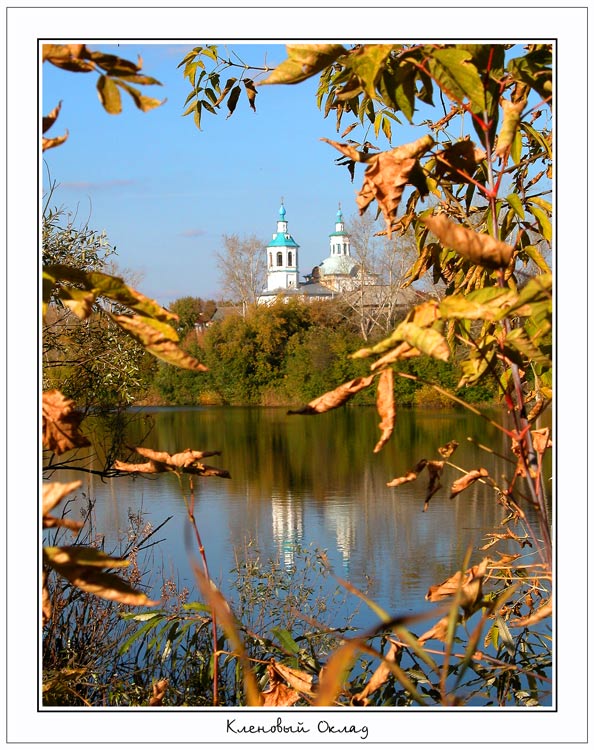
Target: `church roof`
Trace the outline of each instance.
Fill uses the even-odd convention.
[[[267,247],[291,247],[298,248],[299,246],[294,239],[290,233],[286,233],[278,232],[273,235],[273,238]]]
[[[355,275],[358,267],[355,261],[351,256],[341,255],[332,255],[319,264],[319,268],[320,274],[324,276],[337,275],[347,275],[351,276]]]

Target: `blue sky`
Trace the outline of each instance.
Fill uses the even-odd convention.
[[[95,73],[79,74],[67,72],[45,63],[42,70],[42,108],[45,115],[61,100],[62,111],[49,136],[70,132],[65,144],[44,153],[44,182],[49,174],[58,185],[51,203],[77,212],[78,221],[105,232],[117,248],[117,267],[142,275],[139,289],[165,305],[184,295],[218,298],[221,276],[216,266],[215,253],[222,248],[222,234],[255,235],[266,244],[275,230],[281,196],[285,203],[290,231],[300,246],[299,266],[301,277],[329,254],[328,235],[332,230],[339,201],[347,219],[357,213],[355,196],[363,178],[361,170],[352,184],[346,168],[334,164],[339,153],[319,138],[339,140],[333,112],[325,120],[315,101],[317,78],[295,86],[260,86],[254,114],[243,95],[229,120],[225,104],[216,117],[204,112],[201,132],[190,117],[181,116],[190,86],[178,65],[191,46],[161,43],[93,44],[87,46],[136,61],[141,54],[144,72],[164,85],[141,88],[146,95],[168,99],[163,106],[143,114],[127,96],[123,97],[124,112],[116,116],[107,114],[98,102]],[[284,45],[235,45],[247,62],[273,66],[286,58]],[[411,140],[420,134],[405,125],[394,133],[394,146]],[[345,116],[341,129],[355,120]]]

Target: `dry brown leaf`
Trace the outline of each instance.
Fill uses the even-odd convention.
[[[472,177],[476,168],[477,162],[477,156],[480,156],[480,152],[467,137],[466,139],[450,145],[435,154],[436,162],[435,173],[439,178],[452,179],[457,182],[469,182],[468,176]]]
[[[272,658],[267,668],[270,683],[268,690],[261,693],[264,700],[263,706],[292,706],[301,698],[301,694],[312,696],[313,692],[312,688],[313,676],[299,670],[294,669],[278,663]],[[288,682],[288,686],[281,681]]]
[[[58,389],[43,392],[42,401],[42,419],[43,441],[44,447],[59,455],[69,450],[79,447],[85,447],[90,445],[89,441],[79,430],[79,425],[84,416],[76,410],[74,401],[67,399]]]
[[[426,493],[423,511],[424,513],[426,511],[430,500],[433,496],[442,486],[440,480],[444,465],[444,461],[427,461],[427,467],[429,474],[429,481]]]
[[[417,479],[418,475],[427,464],[427,459],[421,459],[414,468],[409,471],[406,475],[396,478],[387,483],[387,487],[395,487],[405,483],[411,482]]]
[[[449,615],[441,619],[436,623],[427,631],[418,638],[419,643],[423,644],[427,641],[433,639],[445,642],[447,641],[447,635],[449,620]]]
[[[353,696],[353,702],[359,705],[368,705],[368,696],[383,685],[392,673],[387,663],[395,663],[396,659],[401,647],[392,641],[390,641],[390,647],[388,651],[383,657],[379,665],[372,675],[368,683],[362,691]]]
[[[488,476],[488,472],[485,468],[481,468],[471,471],[453,483],[450,492],[450,498],[454,497],[466,489],[479,479],[483,478]]]
[[[44,517],[55,507],[69,494],[79,488],[83,483],[79,480],[68,483],[62,483],[58,482],[46,483],[43,485],[42,496],[42,513]]]
[[[263,699],[263,706],[268,707],[287,706],[285,707],[293,706],[301,697],[296,691],[288,687],[281,682],[277,682],[266,691],[262,691],[261,695]]]
[[[172,455],[164,451],[155,451],[149,448],[137,447],[135,451],[150,460],[143,463],[128,463],[117,460],[113,464],[116,470],[131,473],[162,473],[166,471],[176,471],[203,476],[216,476],[224,478],[230,478],[230,472],[201,463],[200,459],[207,456],[220,455],[220,451],[195,451],[191,449],[186,449],[179,453]]]
[[[548,449],[552,447],[552,442],[550,439],[550,428],[544,428],[531,431],[534,448],[537,453],[543,454]]]
[[[382,431],[382,435],[374,448],[374,453],[379,452],[390,438],[393,432],[396,418],[396,409],[394,397],[394,378],[392,369],[389,368],[382,371],[379,378],[378,384],[376,405],[378,413],[381,418],[379,427]]]
[[[455,596],[458,590],[461,589],[461,595],[460,604],[464,610],[471,611],[474,605],[481,599],[482,593],[482,580],[485,575],[490,558],[485,557],[478,565],[471,566],[464,575],[459,571],[452,576],[441,583],[430,587],[425,598],[430,601],[434,602]]]
[[[551,600],[547,600],[541,607],[531,614],[526,617],[507,622],[509,627],[527,627],[543,620],[552,615],[553,608]]]
[[[370,368],[373,371],[401,359],[416,357],[420,355],[420,351],[405,341],[404,341],[372,364]]]
[[[366,377],[358,377],[315,399],[301,409],[294,411],[290,410],[288,414],[314,414],[323,413],[343,405],[353,396],[360,391],[370,386],[375,376],[374,374]]]
[[[48,623],[51,618],[52,613],[51,602],[48,588],[47,587],[47,572],[48,571],[44,570],[42,576],[42,626],[44,626]]]
[[[385,220],[388,233],[391,237],[392,225],[396,221],[397,211],[404,189],[408,183],[409,176],[416,163],[416,158],[397,159],[391,152],[382,152],[370,163],[365,172],[363,184],[357,196],[356,200],[361,215],[365,212],[370,203],[376,200]]]
[[[451,440],[443,446],[439,447],[438,450],[439,454],[445,459],[448,459],[455,451],[460,444],[455,440]]]
[[[443,214],[438,214],[421,218],[426,225],[438,238],[443,246],[454,250],[473,263],[489,268],[501,268],[509,264],[513,251],[511,246],[486,234],[480,234],[450,220]]]
[[[165,695],[165,692],[168,686],[168,679],[163,679],[153,684],[152,689],[152,696],[149,701],[149,706],[162,706],[162,702]]]
[[[271,664],[279,675],[293,688],[301,692],[309,695],[313,694],[312,686],[313,682],[313,676],[309,673],[286,666],[273,660]]]

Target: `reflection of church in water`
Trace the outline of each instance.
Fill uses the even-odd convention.
[[[296,563],[296,550],[304,542],[304,502],[302,498],[295,498],[290,491],[285,493],[273,495],[271,499],[272,535],[276,551],[281,562],[288,568],[294,567]],[[336,547],[342,558],[343,567],[340,574],[349,575],[351,553],[355,545],[357,520],[352,509],[340,503],[334,503],[329,500],[323,507],[321,519],[325,535],[332,536],[336,542]],[[326,540],[319,540],[318,546],[323,549],[326,545]]]

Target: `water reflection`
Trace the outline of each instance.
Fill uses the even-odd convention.
[[[427,477],[392,489],[385,485],[391,478],[404,474],[422,458],[438,458],[437,448],[455,438],[460,444],[451,461],[467,470],[484,466],[497,482],[513,474],[515,463],[512,456],[507,459],[506,437],[486,421],[462,411],[400,411],[395,435],[379,455],[372,452],[378,436],[378,417],[373,409],[359,408],[339,410],[315,417],[288,415],[282,409],[153,409],[154,428],[145,445],[172,453],[188,448],[222,451],[222,457],[208,460],[231,471],[231,479],[204,478],[197,485],[197,519],[213,577],[225,591],[231,570],[253,544],[263,559],[274,558],[293,569],[299,562],[295,550],[304,545],[326,551],[335,573],[362,589],[390,612],[418,611],[430,605],[423,598],[429,586],[450,576],[460,565],[469,546],[474,550],[473,561],[485,555],[478,549],[507,514],[490,487],[479,482],[453,499],[449,498],[449,485],[461,475],[453,468],[445,467],[442,489],[432,498],[427,513],[422,513]],[[165,530],[166,540],[160,548],[165,570],[176,569],[180,583],[194,585],[185,540],[185,506],[175,477],[168,475],[152,478],[125,478],[103,483],[87,478],[84,490],[97,498],[97,527],[116,540],[127,528],[129,510],[136,513],[141,507],[155,527],[168,515],[175,516]],[[502,456],[483,452],[476,444],[485,444]],[[529,563],[535,552],[528,547],[521,551]],[[128,439],[132,443],[141,435],[133,430]],[[82,476],[57,476],[64,481]]]

